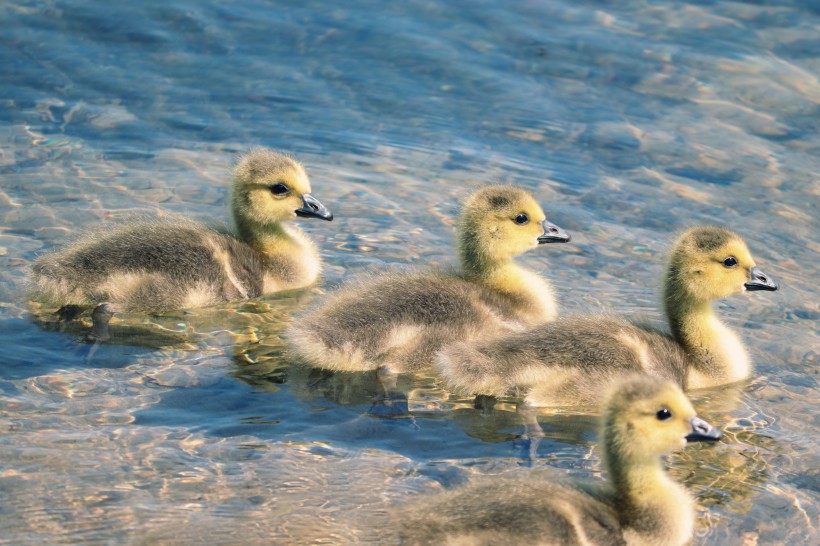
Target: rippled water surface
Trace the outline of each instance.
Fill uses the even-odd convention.
[[[374,402],[380,388],[371,375],[332,376],[290,364],[279,338],[290,317],[330,288],[364,271],[450,262],[458,202],[486,182],[511,182],[533,190],[553,221],[572,232],[573,243],[534,250],[521,260],[553,280],[564,312],[607,309],[659,318],[656,287],[668,243],[677,230],[698,223],[721,223],[746,236],[760,266],[782,284],[779,293],[758,292],[719,302],[720,314],[746,341],[757,368],[753,380],[693,396],[700,412],[728,433],[719,445],[690,448],[670,458],[671,471],[693,491],[704,510],[698,521],[697,545],[818,543],[818,506],[818,205],[820,22],[816,5],[808,3],[499,1],[299,2],[166,0],[141,2],[11,1],[0,3],[0,347],[0,544],[394,543],[390,510],[405,501],[488,474],[601,476],[594,417],[540,414],[544,439],[527,438],[512,399],[483,412],[445,391],[433,374],[399,379],[409,398],[407,409]],[[235,154],[257,144],[294,152],[309,167],[314,193],[337,215],[334,223],[302,222],[322,250],[327,274],[319,287],[285,296],[161,316],[123,315],[112,323],[118,343],[92,347],[76,341],[83,328],[56,331],[48,314],[25,300],[25,275],[35,258],[92,226],[138,213],[183,212],[204,220],[227,219],[226,184]]]

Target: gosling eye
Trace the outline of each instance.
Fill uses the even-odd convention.
[[[664,408],[660,410],[656,413],[656,415],[657,419],[662,421],[668,419],[672,417],[672,413],[668,409]]]
[[[736,258],[732,256],[728,256],[730,257],[725,258],[722,263],[727,268],[733,268],[737,266],[738,262]]]
[[[515,223],[519,225],[524,225],[528,223],[529,222],[529,218],[527,214],[525,213],[519,213],[514,219]]]
[[[284,195],[289,194],[290,190],[285,184],[281,183],[276,183],[269,188],[272,194],[277,195]]]

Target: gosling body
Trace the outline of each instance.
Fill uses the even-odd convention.
[[[664,302],[670,330],[664,331],[617,316],[587,315],[565,317],[554,322],[485,342],[456,343],[445,348],[435,357],[435,366],[450,388],[468,393],[499,396],[514,395],[524,397],[526,403],[535,406],[591,406],[617,376],[638,372],[670,380],[684,388],[710,387],[742,380],[751,374],[751,363],[740,338],[719,320],[711,306],[712,300],[749,290],[777,290],[777,284],[758,269],[743,240],[734,233],[719,227],[703,226],[687,230],[675,243],[666,272],[664,288]]]
[[[554,293],[549,282],[533,272],[515,263],[513,257],[540,244],[569,241],[569,237],[563,230],[547,222],[543,212],[529,192],[509,186],[491,186],[474,193],[466,202],[460,218],[459,237],[460,268],[456,270],[407,273],[390,273],[357,282],[330,295],[321,307],[298,318],[285,335],[294,353],[314,366],[341,371],[377,370],[394,373],[416,370],[430,365],[433,355],[442,345],[455,339],[471,339],[504,331],[514,331],[555,319],[557,312]]]
[[[468,544],[472,546],[498,544],[521,545],[630,545],[675,546],[687,543],[692,538],[695,519],[695,503],[687,491],[668,476],[661,464],[661,456],[692,441],[714,441],[721,437],[720,432],[697,416],[689,401],[673,383],[644,376],[622,378],[606,397],[600,435],[600,443],[608,483],[575,482],[561,478],[486,478],[464,488],[448,492],[432,500],[422,499],[416,507],[407,507],[399,513],[402,544]]]
[[[330,212],[310,194],[310,184],[302,165],[287,155],[259,148],[241,158],[236,167],[231,193],[231,210],[236,230],[219,230],[183,217],[166,219],[141,219],[101,232],[91,233],[63,248],[43,256],[33,266],[33,299],[60,306],[88,306],[105,304],[113,311],[155,311],[197,307],[256,297],[264,294],[303,287],[315,283],[321,268],[317,248],[298,227],[285,224],[300,215],[332,220]]]

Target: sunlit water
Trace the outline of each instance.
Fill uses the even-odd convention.
[[[0,544],[392,543],[396,541],[390,512],[405,502],[486,474],[523,474],[549,479],[551,472],[601,479],[593,416],[539,415],[545,438],[527,438],[512,399],[484,412],[445,391],[433,374],[400,378],[409,399],[407,408],[378,404],[379,386],[371,375],[334,376],[294,366],[284,357],[280,334],[294,312],[316,301],[327,289],[366,270],[450,263],[457,203],[485,182],[511,182],[531,189],[556,223],[572,232],[573,243],[536,249],[521,260],[553,280],[564,312],[607,309],[658,318],[656,287],[668,243],[676,230],[698,223],[721,223],[745,235],[760,266],[780,282],[782,291],[741,296],[719,303],[720,314],[745,339],[757,367],[752,381],[695,395],[698,411],[728,433],[719,445],[690,448],[670,458],[671,472],[694,492],[703,510],[696,544],[815,544],[818,540],[818,251],[818,124],[820,40],[818,9],[800,3],[554,2],[297,2],[221,1],[80,2],[72,1],[0,3],[0,218]],[[77,342],[82,326],[58,332],[44,311],[28,306],[24,291],[26,272],[37,255],[106,220],[159,211],[183,212],[204,220],[226,219],[226,183],[235,154],[256,144],[292,151],[308,165],[316,195],[337,215],[334,223],[302,222],[322,249],[327,271],[320,287],[286,296],[162,316],[125,315],[112,322],[117,343],[94,348]]]

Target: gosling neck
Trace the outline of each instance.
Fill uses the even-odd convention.
[[[529,271],[515,263],[511,256],[494,256],[485,251],[478,240],[477,234],[466,231],[461,238],[459,245],[459,252],[461,271],[465,278],[473,282],[484,285],[501,292],[516,296],[528,292]]]
[[[610,453],[605,463],[616,497],[626,502],[628,506],[635,508],[654,501],[652,493],[660,486],[666,487],[671,480],[662,467],[660,459],[655,457],[637,460],[633,459],[626,461],[625,457]]]
[[[473,249],[462,246],[460,250],[460,264],[462,271],[466,277],[475,280],[482,280],[494,277],[515,266],[514,262],[511,258],[503,259],[491,259],[487,256]]]
[[[476,246],[467,244],[463,240],[459,248],[461,271],[465,279],[487,287],[510,298],[516,306],[517,318],[525,326],[529,327],[556,319],[558,312],[558,307],[553,289],[548,281],[536,273],[514,262],[513,257],[501,258],[493,258],[478,251]]]
[[[613,454],[607,454],[605,463],[614,492],[614,504],[624,531],[625,538],[635,535],[635,540],[627,541],[642,544],[685,544],[692,536],[694,520],[694,502],[686,490],[670,478],[662,466],[659,457],[654,457],[626,460]]]
[[[301,246],[298,238],[298,234],[292,230],[299,228],[290,228],[281,223],[277,223],[263,224],[249,219],[236,216],[234,220],[237,236],[254,249],[264,254],[271,254],[281,252],[284,247],[297,246]]]
[[[518,269],[511,256],[507,255],[500,256],[493,252],[489,252],[488,246],[475,226],[477,222],[473,219],[462,219],[458,244],[459,259],[462,272],[466,278],[479,282],[501,277],[506,272]]]
[[[664,298],[666,313],[673,336],[686,352],[690,368],[687,384],[687,388],[704,388],[739,381],[749,376],[751,371],[751,364],[744,346],[739,337],[718,318],[713,309],[710,301],[698,300],[689,296],[679,296],[685,293],[682,287],[676,286],[672,280],[668,280]]]

